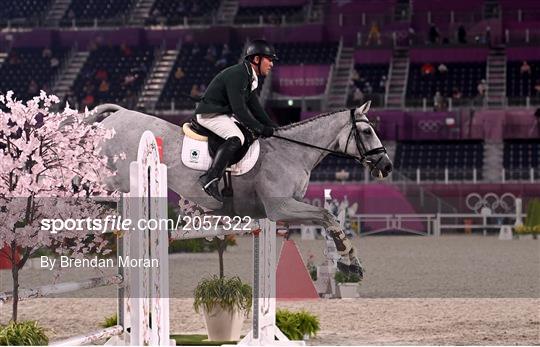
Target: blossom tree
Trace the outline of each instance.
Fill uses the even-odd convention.
[[[13,304],[12,319],[16,322],[19,297],[19,272],[31,256],[39,249],[45,247],[58,254],[80,257],[89,252],[104,254],[108,253],[102,231],[84,225],[78,230],[62,230],[55,233],[43,228],[42,220],[57,220],[98,218],[113,211],[96,202],[96,197],[117,196],[116,192],[107,192],[104,182],[105,177],[115,175],[107,167],[107,158],[100,154],[100,143],[114,136],[114,131],[104,129],[99,123],[89,124],[84,120],[92,113],[87,110],[81,115],[67,105],[64,111],[52,112],[49,108],[60,101],[57,97],[44,92],[25,103],[14,99],[12,91],[0,96],[0,107],[8,111],[0,111],[0,249],[8,250],[6,255],[12,265],[13,291]]]

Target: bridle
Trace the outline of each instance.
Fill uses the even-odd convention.
[[[351,109],[350,111],[351,129],[348,136],[344,152],[336,151],[329,149],[306,143],[277,135],[271,135],[273,137],[281,139],[307,147],[322,150],[341,157],[352,159],[361,163],[366,162],[368,156],[381,153],[387,153],[386,149],[384,145],[368,150],[362,140],[358,129],[356,126],[356,122],[363,122],[371,126],[372,130],[376,135],[373,125],[367,120],[361,119],[356,121],[354,114],[355,109]],[[346,153],[352,138],[353,138],[360,157],[357,157]],[[371,164],[375,165],[382,159],[382,155],[377,162]]]
[[[362,122],[368,124],[371,128],[374,133],[375,131],[373,124],[367,120],[364,119],[356,120],[354,114],[355,109],[351,109],[350,111],[351,125],[352,123],[351,129],[349,133],[345,147],[345,155],[346,153],[351,139],[354,138],[354,141],[359,154],[360,154],[360,158],[353,157],[360,162],[364,162],[368,156],[377,154],[382,153],[387,153],[386,149],[384,145],[368,150],[362,140],[357,127],[356,126],[356,122]],[[381,157],[379,161],[383,158]]]

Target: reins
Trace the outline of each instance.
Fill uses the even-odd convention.
[[[307,143],[288,138],[277,135],[272,135],[272,137],[288,141],[302,146],[316,149],[328,152],[334,155],[351,159],[358,159],[352,155],[345,153],[321,147]]]
[[[271,135],[273,137],[291,142],[302,146],[316,149],[328,152],[332,154],[337,156],[360,161],[364,161],[368,155],[380,153],[386,153],[386,150],[384,146],[379,147],[368,150],[366,148],[360,137],[360,135],[356,126],[356,121],[354,117],[354,109],[350,109],[350,117],[352,126],[348,136],[345,151],[348,147],[351,139],[353,137],[360,155],[360,158],[343,152],[337,151],[307,143],[277,135]],[[360,122],[364,122],[370,125],[369,121],[363,120],[357,120]]]

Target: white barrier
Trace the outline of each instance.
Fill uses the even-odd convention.
[[[174,345],[175,341],[170,339],[168,229],[159,230],[137,230],[124,233],[118,243],[118,255],[138,259],[158,259],[160,267],[118,267],[119,271],[118,275],[90,279],[80,282],[70,282],[44,286],[32,289],[20,289],[19,299],[23,300],[111,285],[118,285],[118,325],[52,343],[59,346],[90,344],[108,338],[107,345]],[[304,341],[291,341],[275,326],[276,300],[276,224],[266,219],[261,219],[256,226],[252,224],[254,277],[253,281],[253,321],[252,330],[238,343],[242,345],[305,345]],[[160,161],[157,143],[153,134],[147,130],[141,137],[138,150],[137,161],[130,164],[130,193],[124,195],[121,204],[122,215],[134,221],[146,219],[163,220],[167,219],[167,168]],[[206,238],[215,236],[240,233],[233,230],[215,229],[202,232],[172,232],[172,239]],[[12,300],[12,293],[0,293],[0,304],[4,304]],[[262,231],[262,247],[260,241]]]
[[[124,278],[124,287],[119,290],[119,306],[118,321],[125,331],[122,344],[139,345],[170,345],[175,343],[170,341],[169,300],[168,229],[151,230],[147,229],[127,232],[122,239],[119,255],[136,259],[156,259],[160,262],[158,267],[119,267],[119,272]],[[141,220],[165,220],[167,216],[167,167],[160,162],[158,146],[154,135],[149,131],[145,131],[139,143],[137,161],[130,164],[130,192],[123,197],[122,215],[134,222]]]
[[[119,285],[119,296],[118,325],[52,343],[52,345],[78,345],[87,344],[113,337],[106,344],[133,345],[171,345],[169,327],[168,242],[168,233],[165,229],[160,231],[134,230],[127,233],[118,242],[119,255],[140,259],[159,259],[159,267],[153,268],[150,274],[150,268],[128,268],[118,267],[119,275],[94,278],[78,282],[69,282],[43,286],[31,289],[20,289],[19,300],[25,300],[111,285]],[[137,161],[130,164],[130,193],[123,197],[123,215],[133,221],[144,219],[165,219],[167,215],[167,183],[166,166],[160,163],[158,148],[153,134],[147,131],[142,135],[138,150]],[[11,292],[0,293],[0,304],[6,304],[14,298]]]

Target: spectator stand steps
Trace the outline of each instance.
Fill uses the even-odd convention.
[[[501,174],[503,167],[503,143],[499,142],[484,142],[484,156],[483,177],[485,181],[492,182],[499,182],[501,179]]]
[[[339,46],[334,67],[331,71],[332,75],[328,82],[329,84],[329,90],[327,94],[327,110],[337,110],[345,107],[347,102],[347,97],[351,81],[352,73],[354,66],[354,47],[345,47],[343,44],[343,40],[341,40]]]
[[[144,26],[146,19],[150,17],[151,10],[154,4],[155,0],[137,0],[133,7],[131,14],[131,20],[130,20],[133,25]]]
[[[65,13],[66,13],[69,7],[71,0],[54,0],[48,11],[46,15],[46,23],[52,26],[58,26]]]
[[[225,25],[234,24],[234,19],[238,12],[239,6],[239,0],[222,0],[218,10],[218,21],[217,19],[218,24]]]
[[[506,76],[507,72],[506,65],[507,67],[505,48],[503,47],[493,47],[488,57],[486,75],[487,79],[486,102],[488,107],[493,108],[498,108],[503,107],[506,103]]]
[[[53,93],[57,96],[62,100],[68,94],[69,90],[73,87],[74,83],[82,68],[86,62],[90,54],[89,52],[81,52],[76,50],[75,46],[70,52],[62,69],[58,74],[52,86]],[[69,106],[73,107],[76,105],[71,105]]]
[[[405,94],[407,87],[407,83],[409,71],[409,52],[407,48],[396,48],[394,50],[392,60],[390,65],[385,102],[387,108],[396,109],[402,109],[405,105]]]
[[[178,44],[177,49],[172,50],[168,50],[163,46],[157,50],[155,60],[145,83],[142,91],[137,103],[137,109],[154,109],[161,93],[171,72],[180,50],[180,44]]]

